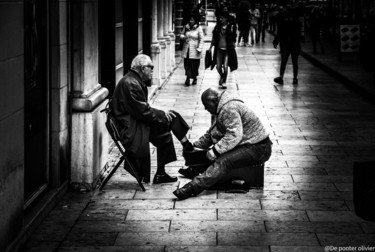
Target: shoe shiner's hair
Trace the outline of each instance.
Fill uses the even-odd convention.
[[[213,100],[218,99],[219,95],[220,94],[218,90],[211,88],[206,89],[203,93],[202,92],[201,99],[202,103],[206,103],[204,102],[209,101]]]
[[[152,62],[151,58],[147,55],[143,54],[139,54],[132,60],[131,65],[131,69],[134,70],[139,70],[144,66],[148,65]]]

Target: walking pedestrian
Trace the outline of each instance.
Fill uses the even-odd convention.
[[[298,18],[297,13],[295,9],[291,9],[279,13],[279,20],[277,32],[273,42],[275,50],[279,44],[280,46],[281,60],[279,77],[274,78],[274,82],[282,85],[284,83],[283,79],[286,67],[287,62],[290,55],[291,55],[293,68],[293,84],[298,84],[298,58],[301,50],[300,33],[301,25]]]
[[[260,12],[258,8],[257,9],[255,3],[251,3],[251,6],[249,11],[250,15],[250,29],[251,45],[255,45],[254,44],[259,42],[259,37],[260,39],[259,32],[259,26]]]
[[[320,51],[323,55],[324,51],[324,47],[321,38],[322,32],[322,28],[323,22],[322,24],[323,19],[320,7],[319,6],[315,6],[312,10],[310,15],[309,22],[310,27],[309,32],[310,30],[310,35],[313,47],[313,54],[317,54],[317,47],[318,43],[320,47]]]
[[[250,16],[249,9],[246,3],[242,2],[240,5],[236,14],[236,19],[238,26],[239,33],[238,42],[237,46],[240,46],[241,40],[242,39],[243,40],[243,44],[244,46],[248,46],[250,26]]]
[[[210,52],[214,46],[215,47],[213,57],[213,68],[216,64],[216,68],[220,76],[219,84],[219,88],[223,89],[227,89],[226,83],[228,72],[228,66],[232,72],[238,68],[237,55],[235,49],[237,32],[237,28],[235,23],[229,22],[229,12],[221,12],[219,15],[220,22],[214,27],[212,40],[209,48]]]
[[[199,24],[199,16],[193,14],[190,18],[189,23],[185,25],[180,36],[184,42],[182,52],[182,58],[184,58],[184,63],[185,73],[186,77],[185,86],[190,86],[190,79],[193,79],[191,85],[197,85],[197,77],[199,73],[200,60],[202,56],[202,52],[204,44],[204,35],[202,27]]]
[[[262,42],[265,42],[265,37],[266,29],[267,29],[269,24],[268,13],[268,8],[267,6],[263,4],[259,9],[260,11],[260,15],[258,27],[260,35],[259,35],[261,39]]]

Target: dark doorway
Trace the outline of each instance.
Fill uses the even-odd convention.
[[[24,67],[25,73],[25,89],[24,94],[25,114],[24,125],[25,147],[24,188],[25,207],[32,203],[35,198],[42,193],[47,186],[48,182],[48,150],[49,144],[48,133],[49,129],[48,124],[49,119],[48,112],[48,100],[49,95],[48,88],[48,39],[47,29],[48,25],[48,4],[47,0],[26,0],[24,12],[25,32],[25,63]]]

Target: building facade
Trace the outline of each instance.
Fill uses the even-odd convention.
[[[175,39],[173,22],[174,12],[174,0],[107,1],[103,0],[30,0],[18,1],[0,1],[0,70],[1,76],[0,137],[1,141],[0,156],[0,251],[16,251],[40,221],[61,198],[69,188],[76,190],[93,190],[106,171],[107,153],[110,140],[104,124],[105,117],[100,111],[105,107],[119,79],[128,71],[132,59],[141,52],[151,56],[155,65],[153,81],[150,93],[160,87],[175,67]]]

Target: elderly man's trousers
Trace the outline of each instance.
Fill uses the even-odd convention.
[[[177,160],[176,153],[171,132],[175,135],[178,140],[180,140],[184,138],[190,128],[186,122],[178,112],[172,111],[177,116],[173,118],[172,123],[166,124],[152,124],[150,128],[150,134],[149,141],[156,147],[157,153],[157,163],[158,167],[163,166],[169,163]],[[141,159],[134,157],[130,154],[127,157],[130,162],[134,165],[137,170],[144,179],[145,182],[149,182],[150,174],[150,166],[151,164],[149,156]]]

